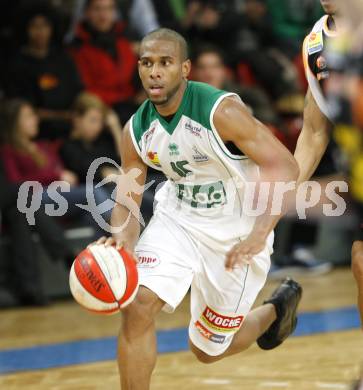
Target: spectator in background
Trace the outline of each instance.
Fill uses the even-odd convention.
[[[226,59],[235,58],[235,48],[236,36],[239,26],[239,19],[234,7],[229,0],[192,0],[188,2],[184,17],[181,23],[186,37],[191,47],[197,47],[203,44],[207,43],[216,45],[218,48],[223,49],[226,54]]]
[[[234,48],[235,52],[234,57],[234,62],[238,63],[243,62],[249,66],[257,82],[263,87],[274,100],[287,98],[288,102],[292,102],[292,96],[300,102],[300,112],[302,111],[304,98],[300,90],[298,75],[293,65],[284,52],[276,48],[276,40],[265,0],[245,0],[244,12],[239,17],[239,27],[235,37]],[[278,101],[276,105],[281,105]]]
[[[0,164],[0,185],[1,189],[0,198],[0,210],[5,228],[6,234],[10,236],[9,244],[10,248],[10,256],[2,259],[2,269],[0,285],[2,285],[2,290],[8,291],[7,298],[0,292],[0,307],[19,304],[22,305],[43,305],[49,302],[44,293],[41,280],[42,272],[39,266],[37,252],[35,244],[33,240],[33,231],[37,232],[44,248],[52,261],[64,261],[66,266],[69,268],[75,257],[75,251],[69,244],[65,237],[63,229],[54,218],[46,215],[42,208],[35,212],[34,217],[35,223],[34,227],[29,225],[25,215],[20,212],[17,207],[18,185],[8,181],[5,175],[2,164]]]
[[[65,142],[61,149],[61,155],[66,167],[76,173],[81,183],[85,183],[88,168],[95,159],[102,157],[109,157],[120,165],[120,158],[119,154],[122,130],[117,116],[114,112],[107,108],[103,102],[96,96],[88,93],[82,93],[77,99],[74,105],[73,112],[73,128],[70,139]],[[141,213],[147,221],[151,218],[153,211],[153,207],[155,187],[166,178],[157,171],[149,168],[147,182],[155,181],[154,185],[144,193],[141,209]],[[120,173],[113,164],[104,164],[96,171],[95,182],[100,182],[110,175]],[[113,184],[109,184],[104,187],[111,194],[114,188]]]
[[[88,92],[98,95],[107,105],[112,106],[119,116],[122,124],[126,123],[136,108],[139,101],[135,97],[139,87],[136,82],[137,70],[137,58],[130,43],[124,35],[124,25],[117,20],[116,0],[88,0],[85,6],[84,19],[78,26],[71,48],[71,52],[80,72],[85,87]]]
[[[160,27],[156,13],[156,10],[152,0],[115,0],[118,13],[120,20],[127,22],[127,35],[138,41],[146,34]],[[71,25],[70,30],[66,36],[66,41],[71,42],[74,37],[74,30],[82,17],[84,9],[87,3],[87,0],[75,0],[74,3]],[[166,2],[162,0],[163,6]],[[178,3],[181,1],[177,0],[175,1]]]
[[[320,4],[318,0],[265,0],[268,6],[268,9],[271,16],[273,29],[277,39],[277,44],[282,51],[291,58],[293,58],[301,53],[301,49],[302,43],[305,37],[310,31],[315,22],[324,14]]]
[[[187,9],[187,2],[183,0],[152,0],[155,11],[157,15],[157,19],[160,25],[166,28],[169,28],[182,33],[183,29],[182,24],[185,18]]]
[[[73,126],[70,138],[62,145],[61,152],[61,156],[66,167],[70,170],[76,173],[81,183],[85,183],[88,169],[92,162],[96,159],[102,157],[107,157],[120,164],[120,159],[118,153],[121,141],[121,137],[122,129],[116,114],[107,108],[105,104],[96,96],[88,93],[82,93],[76,100],[73,109]],[[110,174],[115,173],[116,168],[112,165],[103,165],[101,169],[96,172],[96,181],[99,182]],[[107,129],[104,128],[107,124]]]
[[[81,92],[82,87],[77,70],[73,62],[66,52],[57,45],[57,24],[54,12],[45,2],[25,9],[23,20],[23,44],[15,56],[10,61],[5,82],[5,92],[8,97],[21,97],[32,103],[37,110],[40,120],[40,137],[50,139],[64,137],[68,134],[70,127],[70,109],[75,97]]]
[[[10,251],[10,256],[6,256],[1,262],[0,295],[0,307],[6,307],[12,305],[43,305],[49,302],[44,294],[41,279],[41,270],[38,263],[36,249],[33,240],[33,231],[37,232],[46,251],[52,261],[63,261],[69,267],[75,256],[75,251],[68,243],[65,237],[63,229],[53,218],[45,214],[44,209],[41,208],[34,213],[35,226],[30,226],[25,215],[18,210],[17,202],[20,182],[10,182],[7,177],[4,165],[0,160],[0,218],[6,234],[10,237],[9,243]],[[1,122],[2,126],[6,126],[8,122],[6,112],[10,107],[2,102]],[[2,132],[2,141],[7,138],[6,132]]]
[[[96,205],[89,205],[91,210],[101,214],[95,206],[105,202],[112,202],[109,198],[109,192],[102,187],[94,188],[93,183],[88,185],[78,185],[79,180],[76,174],[69,170],[65,169],[58,153],[58,148],[56,144],[44,141],[34,141],[38,132],[38,118],[32,107],[25,101],[15,99],[6,103],[4,129],[5,143],[2,148],[1,152],[7,177],[13,184],[20,184],[25,181],[38,181],[48,189],[42,193],[43,204],[54,203],[54,199],[60,199],[57,189],[46,187],[54,181],[62,181],[69,184],[69,191],[62,191],[61,195],[66,199],[68,206],[66,216],[86,218],[88,224],[95,229],[96,238],[104,233],[97,223],[89,213],[77,207],[76,204],[87,204],[90,196],[94,199]],[[109,221],[111,213],[111,206],[103,213],[105,220]]]
[[[240,96],[244,103],[250,107],[257,118],[263,122],[269,124],[277,124],[278,118],[270,101],[266,94],[259,87],[247,87],[241,86],[233,82],[224,61],[223,56],[220,50],[213,46],[209,45],[201,48],[197,51],[193,61],[193,78],[197,81],[207,83],[219,89],[235,92]]]

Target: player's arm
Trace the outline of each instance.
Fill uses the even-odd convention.
[[[287,182],[296,181],[299,172],[297,163],[292,155],[287,149],[263,124],[254,118],[243,104],[231,98],[227,98],[220,104],[215,113],[214,118],[214,123],[217,130],[223,141],[232,141],[241,151],[258,165],[260,169],[260,173],[259,182],[270,182],[273,190],[273,182]],[[248,238],[240,244],[232,249],[227,256],[226,268],[231,268],[237,263],[246,262],[254,255],[263,250],[266,244],[266,238],[273,229],[282,215],[271,215],[272,193],[271,189],[268,199],[268,206],[266,212],[257,218],[253,229]]]
[[[294,156],[299,166],[300,172],[298,182],[299,183],[309,180],[315,171],[327,147],[329,140],[329,121],[320,110],[309,88],[306,96],[303,127],[299,136]]]
[[[113,237],[100,239],[98,242],[108,245],[116,243],[116,247],[123,247],[132,253],[140,234],[140,224],[138,220],[125,203],[121,201],[116,203],[113,209],[111,219],[111,225],[117,232],[113,233]],[[122,164],[122,170],[123,174],[127,174],[130,170],[135,168],[140,172],[136,180],[139,186],[144,186],[147,172],[147,167],[144,163],[135,149],[134,145],[131,138],[129,121],[125,126],[123,131],[120,152]],[[134,204],[136,204],[140,210],[140,207],[143,195],[132,192],[119,187],[126,184],[121,181],[117,183],[117,194],[123,194],[130,197],[130,201]],[[125,228],[120,231],[117,228],[124,225],[125,223]],[[117,200],[120,197],[117,195]]]

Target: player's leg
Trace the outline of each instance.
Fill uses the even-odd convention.
[[[240,352],[246,349],[257,340],[260,347],[264,349],[270,349],[279,345],[294,329],[296,325],[296,309],[301,297],[301,287],[295,282],[287,278],[274,292],[269,300],[262,306],[251,311],[250,310],[259,292],[265,283],[269,265],[269,254],[267,249],[262,253],[255,257],[252,264],[228,274],[224,269],[224,262],[219,264],[219,272],[216,265],[218,261],[208,249],[204,248],[205,270],[203,277],[199,277],[199,289],[192,285],[192,320],[189,330],[191,349],[200,361],[209,363]],[[218,274],[218,279],[212,276]]]
[[[155,366],[157,354],[155,325],[154,321],[155,317],[160,311],[165,303],[154,293],[145,287],[141,286],[136,299],[123,311],[122,320],[122,324],[119,336],[118,351],[118,363],[121,376],[121,386],[122,390],[148,390],[150,385],[151,375]]]
[[[141,287],[136,299],[124,310],[122,325],[119,338],[119,351],[118,356],[121,378],[122,390],[149,390],[151,375],[155,365],[157,351],[154,319],[161,309],[172,313],[182,300],[188,291],[193,278],[192,260],[197,258],[190,241],[181,228],[177,226],[173,220],[165,215],[157,214],[152,219],[142,235],[135,249],[139,260],[138,265],[139,282]]]
[[[257,341],[258,345],[263,349],[273,349],[279,345],[294,331],[297,322],[296,315],[297,306],[300,301],[302,292],[301,287],[293,280],[286,278],[274,292],[269,300],[263,305],[249,312],[242,324],[240,328],[235,334],[229,346],[224,352],[214,356],[204,352],[191,343],[191,349],[198,359],[205,363],[211,363],[241,352],[247,349]]]
[[[266,304],[255,309],[249,313],[238,332],[234,336],[230,345],[224,353],[216,356],[212,356],[197,348],[190,340],[190,349],[197,358],[200,361],[204,363],[212,363],[234,354],[239,353],[249,348],[271,325],[276,319],[276,311],[274,305],[270,304]]]
[[[354,241],[352,249],[352,271],[354,276],[356,280],[358,291],[358,308],[360,313],[361,323],[363,328],[363,241]]]

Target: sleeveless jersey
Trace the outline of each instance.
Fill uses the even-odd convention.
[[[337,32],[333,31],[328,28],[328,22],[329,16],[325,15],[315,24],[310,34],[305,39],[303,45],[303,57],[306,76],[312,94],[320,110],[329,120],[333,121],[333,116],[327,103],[323,88],[324,86],[324,82],[329,76],[329,68],[325,57],[324,50],[327,46],[329,40],[333,39],[337,36]]]
[[[246,215],[243,205],[243,198],[245,194],[245,182],[255,181],[259,174],[258,166],[244,155],[234,155],[229,151],[220,137],[214,125],[213,116],[220,102],[227,97],[237,95],[216,89],[206,84],[188,81],[185,92],[178,110],[170,122],[166,121],[158,112],[150,100],[146,100],[130,120],[130,131],[135,148],[145,164],[163,172],[168,180],[156,195],[157,204],[156,212],[160,211],[172,216],[180,226],[211,247],[224,251],[231,245],[231,241],[245,238],[251,231],[256,217]]]

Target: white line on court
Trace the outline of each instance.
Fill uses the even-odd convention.
[[[315,384],[317,388],[334,389],[342,389],[346,390],[350,387],[346,384],[340,383],[332,383],[316,382]]]
[[[266,387],[277,388],[281,388],[285,387],[286,388],[290,387],[290,383],[288,382],[284,382],[270,381],[268,382],[261,382],[259,385],[259,387]]]
[[[231,382],[231,380],[226,379],[210,378],[208,379],[206,379],[202,380],[202,383],[213,385],[223,385],[230,384]]]

